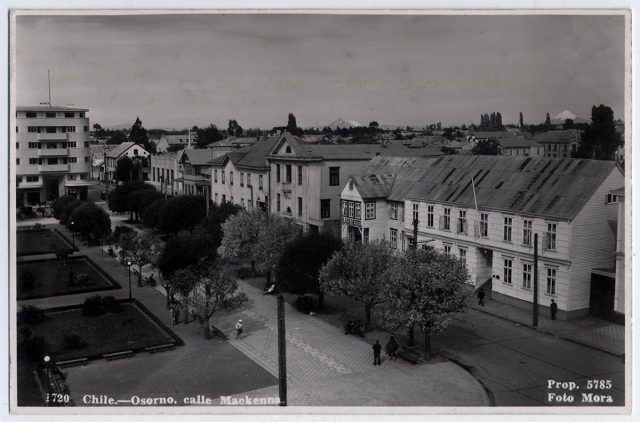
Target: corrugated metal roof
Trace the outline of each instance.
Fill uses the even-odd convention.
[[[562,219],[572,219],[592,196],[597,188],[616,167],[616,163],[610,161],[537,157],[465,156],[450,155],[437,158],[421,158],[375,157],[361,177],[371,174],[393,174],[395,178],[388,196],[389,200],[401,201],[407,199],[415,199],[441,203],[448,203],[470,208],[475,206],[471,179],[474,179],[478,207],[515,213],[545,216]]]
[[[208,164],[209,162],[223,153],[208,149],[185,149],[182,157],[186,156],[186,160],[188,160],[191,165],[199,166]]]
[[[394,175],[389,173],[384,174],[369,174],[354,176],[350,178],[353,182],[355,187],[356,187],[362,198],[385,198],[389,195],[394,179]]]
[[[580,130],[576,129],[567,129],[565,130],[556,130],[539,133],[534,135],[534,140],[540,143],[565,143],[576,142],[580,140]]]

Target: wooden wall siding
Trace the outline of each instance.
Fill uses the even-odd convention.
[[[593,268],[613,268],[615,264],[614,256],[616,245],[616,237],[607,220],[617,220],[617,206],[606,204],[606,196],[610,191],[624,186],[624,175],[616,166],[571,223],[572,234],[571,245],[571,289],[569,297],[569,310],[585,308],[589,306],[591,272]]]

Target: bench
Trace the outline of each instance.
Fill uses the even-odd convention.
[[[62,367],[67,367],[72,366],[83,365],[87,363],[88,359],[86,358],[76,358],[78,359],[73,359],[61,361],[57,362],[57,366]]]
[[[171,350],[176,347],[173,343],[167,343],[165,344],[159,345],[157,346],[147,347],[143,350],[152,354],[155,353],[170,350]]]
[[[108,360],[112,360],[129,357],[133,355],[133,351],[130,350],[119,352],[107,354],[103,354],[102,357]]]
[[[397,355],[403,359],[413,364],[417,364],[419,362],[420,358],[419,353],[412,349],[405,346],[401,351],[397,352]]]

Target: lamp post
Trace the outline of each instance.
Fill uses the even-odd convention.
[[[128,261],[127,263],[128,271],[128,275],[129,293],[129,300],[133,299],[132,298],[131,285],[131,261]]]
[[[72,237],[72,241],[74,249],[75,247],[75,229],[74,227],[75,223],[73,220],[71,223]]]
[[[50,369],[50,356],[46,355],[45,355],[43,359],[44,361],[46,380],[47,386],[47,395],[46,400],[47,406],[49,405],[51,393]]]

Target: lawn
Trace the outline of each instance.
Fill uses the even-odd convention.
[[[123,302],[121,311],[116,313],[109,313],[99,316],[83,316],[79,307],[70,309],[47,312],[47,320],[36,325],[30,327],[34,336],[40,336],[46,339],[50,346],[51,353],[56,361],[81,358],[100,358],[104,354],[130,350],[139,351],[145,348],[170,343],[181,344],[180,340],[172,335],[161,323],[155,321],[135,303],[129,303]],[[63,338],[74,333],[87,343],[87,347],[75,349],[65,349]]]
[[[23,262],[17,263],[17,300],[23,300],[87,292],[120,288],[120,285],[109,276],[103,272],[88,258],[80,256],[64,260],[51,259]],[[25,272],[29,272],[36,278],[31,282],[25,282]],[[81,274],[85,274],[89,277],[86,282],[78,282],[77,277]],[[70,283],[71,272],[73,272],[74,284]]]
[[[73,250],[72,244],[64,238],[57,231],[50,229],[33,230],[31,229],[21,229],[17,231],[17,256],[21,256],[45,254],[51,254],[61,249]]]

